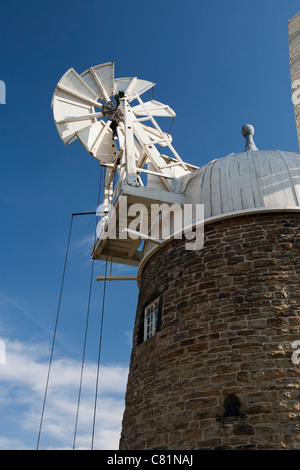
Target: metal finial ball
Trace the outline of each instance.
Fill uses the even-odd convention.
[[[245,124],[242,128],[241,131],[243,136],[246,137],[244,136],[251,134],[249,135],[254,135],[255,131],[253,126],[249,124]]]

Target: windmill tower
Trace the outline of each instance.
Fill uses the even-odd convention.
[[[92,68],[80,75],[71,68],[59,82],[53,98],[54,117],[59,132],[66,145],[78,138],[84,146],[106,169],[103,218],[98,238],[91,254],[96,259],[108,259],[138,267],[139,296],[133,335],[133,343],[120,445],[122,449],[300,449],[300,440],[298,430],[300,418],[300,372],[295,349],[300,338],[300,300],[299,295],[300,259],[300,153],[275,150],[258,150],[254,142],[254,128],[250,125],[243,126],[242,133],[246,141],[244,152],[229,154],[198,169],[182,161],[172,145],[170,136],[161,130],[154,118],[158,116],[174,117],[174,113],[169,107],[155,101],[142,102],[140,95],[154,84],[136,79],[113,79],[113,63]],[[187,249],[188,231],[178,229],[175,216],[169,219],[169,236],[164,238],[160,235],[166,223],[163,213],[151,219],[151,208],[158,203],[171,207],[175,204],[182,208],[204,206],[203,218],[199,221],[194,216],[190,219],[192,230],[204,225],[204,242],[194,249]],[[299,67],[300,14],[289,22],[292,81],[298,79]],[[132,229],[129,207],[140,203],[140,218]],[[295,100],[296,122],[299,131],[298,104]],[[169,155],[160,152],[161,148],[169,148]],[[140,177],[144,172],[147,176],[146,182]],[[130,105],[134,98],[138,103],[134,106]],[[116,239],[107,235],[117,233]],[[115,173],[118,179],[113,187]]]

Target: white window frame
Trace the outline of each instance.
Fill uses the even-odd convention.
[[[145,307],[144,312],[144,341],[145,341],[155,335],[157,331],[157,326],[159,307],[159,297],[153,301]]]

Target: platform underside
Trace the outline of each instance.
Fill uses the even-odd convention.
[[[182,204],[182,196],[178,194],[161,190],[150,190],[143,186],[136,187],[123,183],[117,199],[113,205],[115,212],[106,223],[92,250],[92,258],[96,260],[102,260],[129,265],[138,266],[142,258],[142,252],[140,246],[145,238],[143,235],[147,235],[141,229],[139,222],[141,219],[141,213],[139,207],[142,212],[142,217],[148,228],[148,233],[152,223],[151,216],[151,211],[154,204],[162,204],[161,201],[170,206],[173,204]],[[140,232],[140,236],[125,231],[133,227],[138,232]],[[137,204],[141,205],[132,207]]]

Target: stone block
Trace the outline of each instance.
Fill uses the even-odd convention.
[[[233,433],[236,435],[253,435],[254,433],[254,428],[252,425],[246,424],[237,424],[233,426]]]

